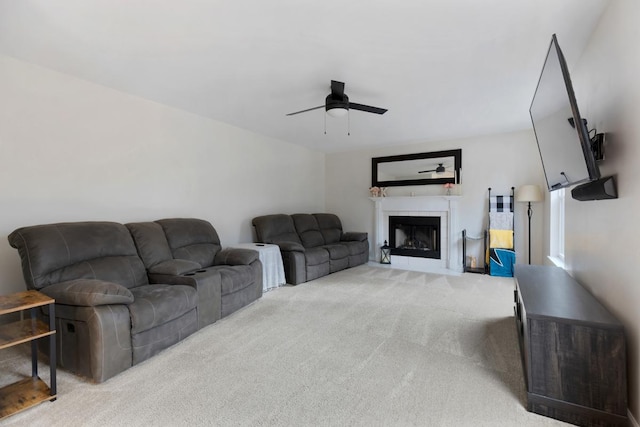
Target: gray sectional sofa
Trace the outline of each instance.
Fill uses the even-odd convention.
[[[196,288],[198,293],[198,322],[200,328],[230,314],[262,296],[262,267],[256,251],[233,248],[222,249],[217,232],[209,222],[197,219],[174,218],[148,222],[126,224],[133,238],[141,258],[148,272],[150,281],[154,283],[186,284]]]
[[[367,233],[361,232],[343,232],[341,221],[336,215],[325,213],[315,214],[295,214],[291,215],[279,214],[261,216],[254,218],[252,222],[255,228],[257,241],[262,243],[277,244],[281,250],[287,283],[295,285],[315,279],[343,269],[366,263],[369,258],[369,246]]]
[[[8,235],[9,243],[19,251],[24,278],[28,289],[36,289],[56,300],[57,361],[61,367],[97,382],[102,382],[185,338],[202,327],[259,298],[262,294],[262,269],[257,252],[243,249],[222,250],[215,229],[205,221],[193,219],[168,219],[155,222],[124,225],[112,222],[83,222],[40,225],[20,228]]]

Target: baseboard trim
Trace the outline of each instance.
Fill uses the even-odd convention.
[[[463,274],[462,271],[455,270],[444,267],[428,267],[426,268],[420,265],[405,264],[401,265],[397,263],[387,264],[382,264],[378,262],[373,261],[369,261],[368,264],[370,266],[383,268],[403,270],[410,271],[416,271],[426,273],[459,276]]]

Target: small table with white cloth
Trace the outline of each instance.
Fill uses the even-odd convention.
[[[263,292],[273,289],[286,284],[286,282],[281,254],[278,246],[273,244],[253,243],[239,243],[230,247],[236,248],[249,249],[257,251],[263,267]]]

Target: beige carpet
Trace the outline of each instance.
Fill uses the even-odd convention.
[[[170,349],[100,385],[89,384],[61,370],[58,376],[59,400],[47,402],[7,419],[3,425],[54,426],[174,426],[179,425],[256,426],[351,425],[374,426],[553,426],[566,424],[527,412],[524,407],[524,387],[513,318],[513,280],[479,275],[447,276],[374,267],[365,265],[294,287],[284,287],[266,293],[260,301],[200,331]],[[16,352],[1,361],[2,382],[9,382],[19,373],[30,373],[30,362],[24,353]],[[46,364],[41,366],[42,377],[48,381]]]

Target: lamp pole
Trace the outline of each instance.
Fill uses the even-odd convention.
[[[544,200],[543,194],[540,189],[537,185],[523,185],[516,191],[515,198],[517,202],[527,202],[528,230],[528,261],[531,265],[531,227],[532,209],[531,202],[540,202]]]
[[[531,222],[532,214],[531,201],[529,201],[528,204],[527,214],[528,218],[528,263],[530,266],[531,262]]]

